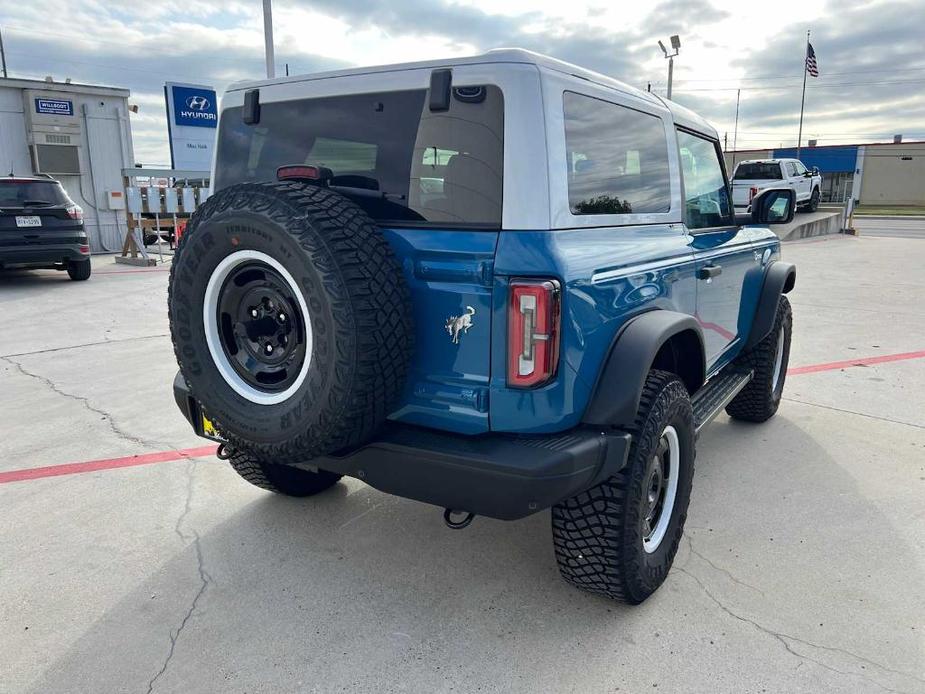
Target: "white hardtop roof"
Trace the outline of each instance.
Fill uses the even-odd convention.
[[[676,124],[704,133],[716,139],[718,135],[714,127],[703,118],[692,111],[672,101],[664,100],[654,94],[640,90],[613,78],[557,59],[519,48],[498,48],[476,56],[366,67],[357,67],[311,74],[269,79],[237,82],[229,86],[227,92],[239,91],[277,84],[287,84],[356,75],[409,70],[448,68],[464,65],[514,63],[534,65],[541,69],[556,71],[637,97],[655,104],[662,105],[669,109]]]

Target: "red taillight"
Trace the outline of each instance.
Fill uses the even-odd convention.
[[[511,387],[532,387],[548,381],[556,374],[559,348],[560,296],[559,282],[552,280],[513,280],[510,285],[509,321],[508,326],[508,361],[507,384]]]
[[[331,169],[325,167],[306,165],[288,165],[277,168],[277,180],[296,179],[318,181],[324,181],[330,179],[333,174]]]
[[[90,246],[88,245],[79,245],[79,253],[89,255],[90,253]]]
[[[75,204],[71,204],[66,207],[66,209],[70,218],[79,221],[83,221],[83,211],[80,206]]]
[[[749,198],[748,200],[750,204],[754,198],[758,193],[759,191],[758,187],[750,187],[749,192]]]

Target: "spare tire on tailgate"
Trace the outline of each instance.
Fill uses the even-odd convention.
[[[194,397],[232,446],[248,450],[263,459],[283,463],[304,460],[361,444],[381,425],[403,387],[412,349],[410,294],[401,268],[380,229],[358,206],[334,191],[303,182],[238,184],[218,191],[194,214],[176,252],[170,276],[168,303],[171,335],[180,369]]]

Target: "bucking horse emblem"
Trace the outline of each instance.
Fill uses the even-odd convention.
[[[445,327],[452,340],[452,344],[459,344],[460,334],[465,334],[472,325],[472,318],[477,311],[471,306],[466,306],[466,313],[458,316],[451,316],[446,321]]]

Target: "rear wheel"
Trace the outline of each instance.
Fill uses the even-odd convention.
[[[79,261],[69,261],[67,265],[67,271],[70,279],[77,281],[83,281],[88,279],[91,275],[91,263],[90,259]]]
[[[633,436],[627,465],[617,474],[595,487],[552,507],[552,528],[556,556],[562,578],[575,586],[618,600],[634,604],[642,602],[660,586],[669,572],[682,534],[691,491],[695,455],[693,413],[686,388],[674,374],[653,369],[647,378],[632,432]]]
[[[264,462],[244,451],[234,451],[229,459],[232,468],[245,480],[258,487],[276,493],[296,497],[305,497],[314,495],[331,487],[341,479],[341,475],[321,470],[313,472],[290,466]]]

